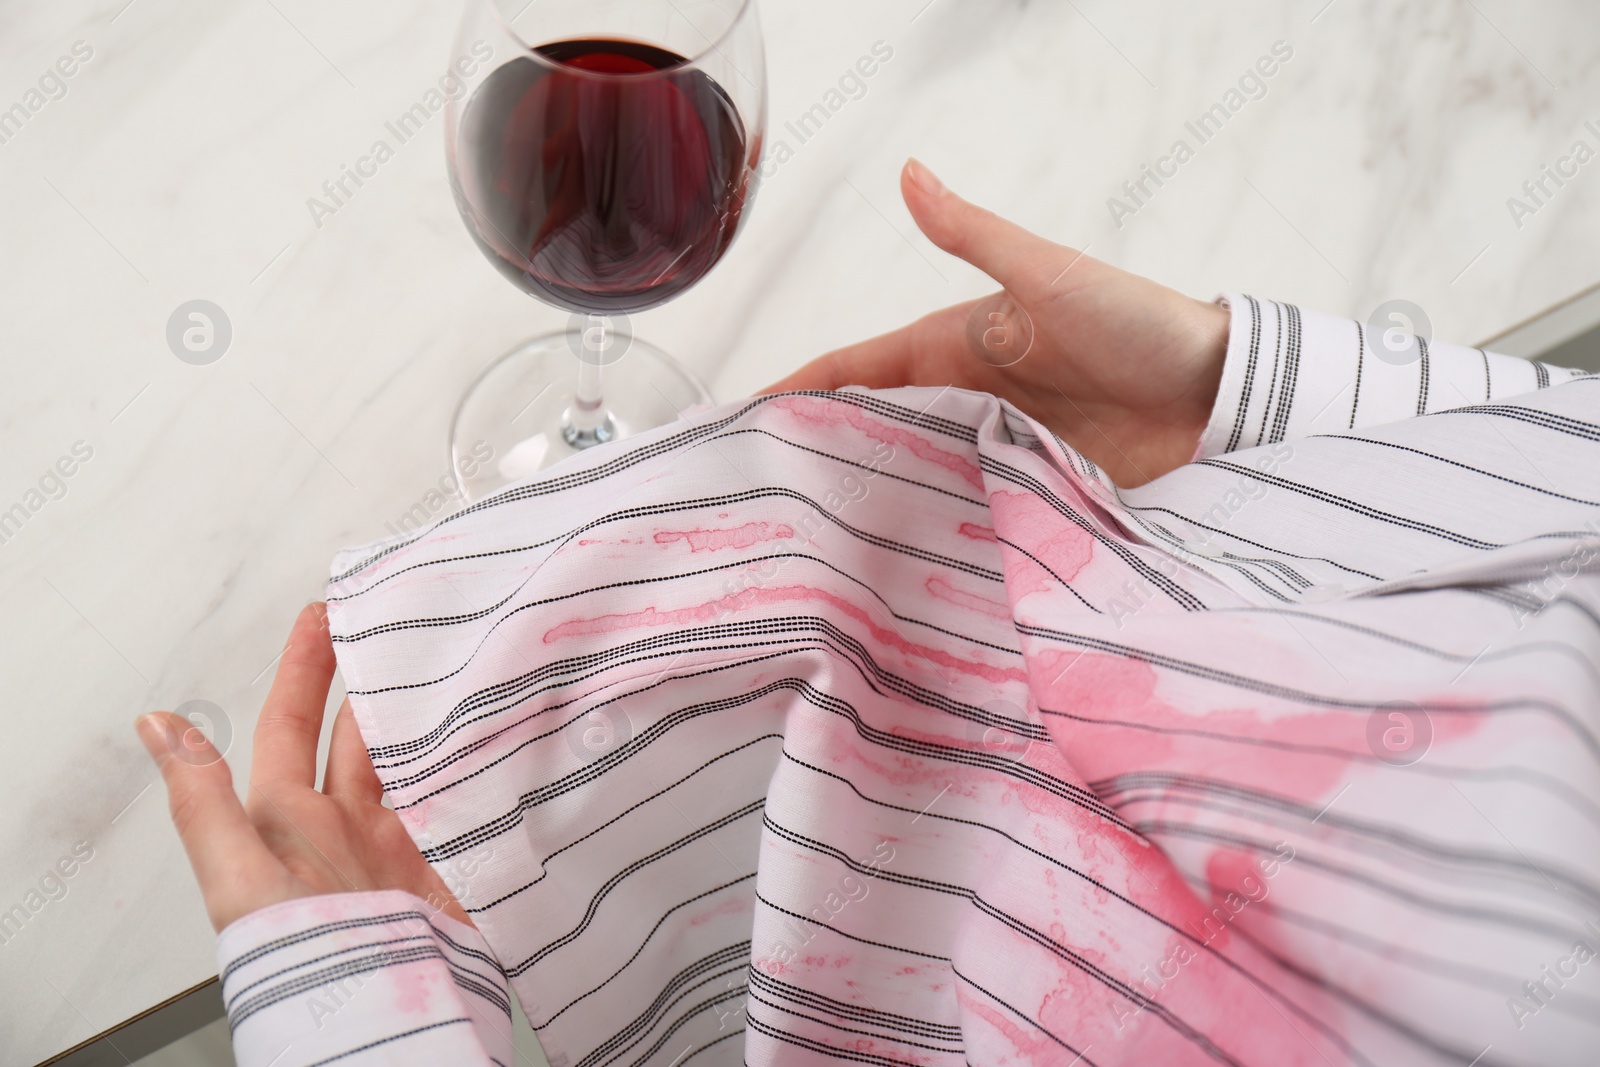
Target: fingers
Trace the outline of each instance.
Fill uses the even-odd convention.
[[[383,790],[355,721],[350,702],[346,697],[336,716],[332,730],[328,760],[324,778],[324,792],[330,796],[375,804],[381,802]]]
[[[827,353],[765,389],[761,393],[801,390],[834,390],[850,384],[871,388],[891,388],[909,385],[964,385],[962,381],[939,380],[949,378],[952,365],[958,366],[964,343],[964,324],[976,301],[940,310],[898,330]]]
[[[806,390],[829,391],[852,385],[874,388],[889,388],[909,384],[913,368],[909,336],[912,326],[828,353],[816,358],[787,377],[763,389],[762,394]]]
[[[983,270],[1025,304],[1041,303],[1060,292],[1055,286],[1071,274],[1075,283],[1114,269],[1068,247],[1055,244],[987,210],[970,203],[945,188],[942,182],[922,163],[909,159],[902,173],[902,194],[918,226],[937,246]]]
[[[314,788],[316,773],[316,755],[326,700],[336,664],[327,628],[325,604],[315,603],[303,609],[292,627],[269,694],[261,712],[255,732],[251,784],[285,782]]]
[[[185,720],[169,713],[160,712],[142,716],[136,723],[137,734],[161,772],[167,790],[171,817],[202,891],[211,920],[219,931],[235,918],[284,896],[285,870],[261,840],[233,790],[230,770],[221,756],[199,730]]]

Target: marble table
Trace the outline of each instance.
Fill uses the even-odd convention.
[[[383,534],[448,472],[444,440],[455,399],[486,362],[520,338],[566,320],[506,285],[468,241],[447,191],[437,115],[331,215],[306,204],[427,92],[449,62],[456,4],[413,0],[38,0],[0,11],[0,336],[0,515],[3,738],[0,778],[9,811],[0,833],[0,1067],[35,1064],[211,976],[211,932],[130,721],[143,710],[208,700],[237,768],[249,764],[251,727],[289,621],[318,592],[332,551]],[[739,397],[827,348],[883,331],[991,286],[920,237],[897,197],[897,168],[915,153],[960,191],[1051,237],[1200,296],[1236,288],[1362,317],[1391,297],[1420,304],[1440,336],[1477,343],[1600,281],[1600,162],[1572,162],[1575,141],[1600,148],[1600,25],[1591,0],[1242,0],[761,0],[769,44],[773,158],[746,230],[724,263],[697,289],[634,326],[698,370],[722,400]],[[168,318],[192,299],[223,308],[232,336],[221,360],[192,366],[168,349]],[[855,95],[828,94],[878,42],[893,55]],[[839,105],[803,141],[788,124],[830,101]]]

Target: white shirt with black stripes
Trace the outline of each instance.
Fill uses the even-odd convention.
[[[1438,342],[1397,354],[1354,323],[1255,298],[1229,296],[1233,324],[1220,395],[1194,463],[1131,491],[1011,407],[986,395],[922,388],[761,397],[592,452],[409,537],[341,554],[328,590],[331,629],[358,721],[395,810],[476,923],[467,928],[401,891],[310,897],[250,914],[221,933],[217,957],[241,1067],[378,1063],[512,1064],[508,997],[517,995],[555,1067],[725,1064],[1591,1064],[1600,1060],[1600,386],[1600,379]]]

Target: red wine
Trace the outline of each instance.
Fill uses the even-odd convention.
[[[635,311],[661,303],[695,283],[715,265],[736,235],[751,166],[742,123],[728,94],[709,76],[695,69],[671,70],[688,62],[681,56],[647,44],[614,40],[577,40],[544,45],[537,50],[545,61],[523,56],[493,71],[465,107],[458,136],[458,206],[477,242],[502,273],[525,290],[557,306],[576,311]]]

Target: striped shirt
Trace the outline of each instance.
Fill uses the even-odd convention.
[[[218,939],[224,992],[242,1067],[383,1062],[511,1065],[508,997],[515,992],[555,1067],[810,1063],[1181,1065],[1592,1064],[1600,1057],[1600,426],[1600,379],[1435,341],[1398,355],[1355,323],[1237,295],[1220,396],[1193,463],[1131,491],[1012,406],[982,394],[923,388],[764,396],[593,451],[409,536],[341,554],[328,589],[330,624],[355,713],[392,805],[477,925],[467,928],[401,891],[310,897],[247,915]]]

